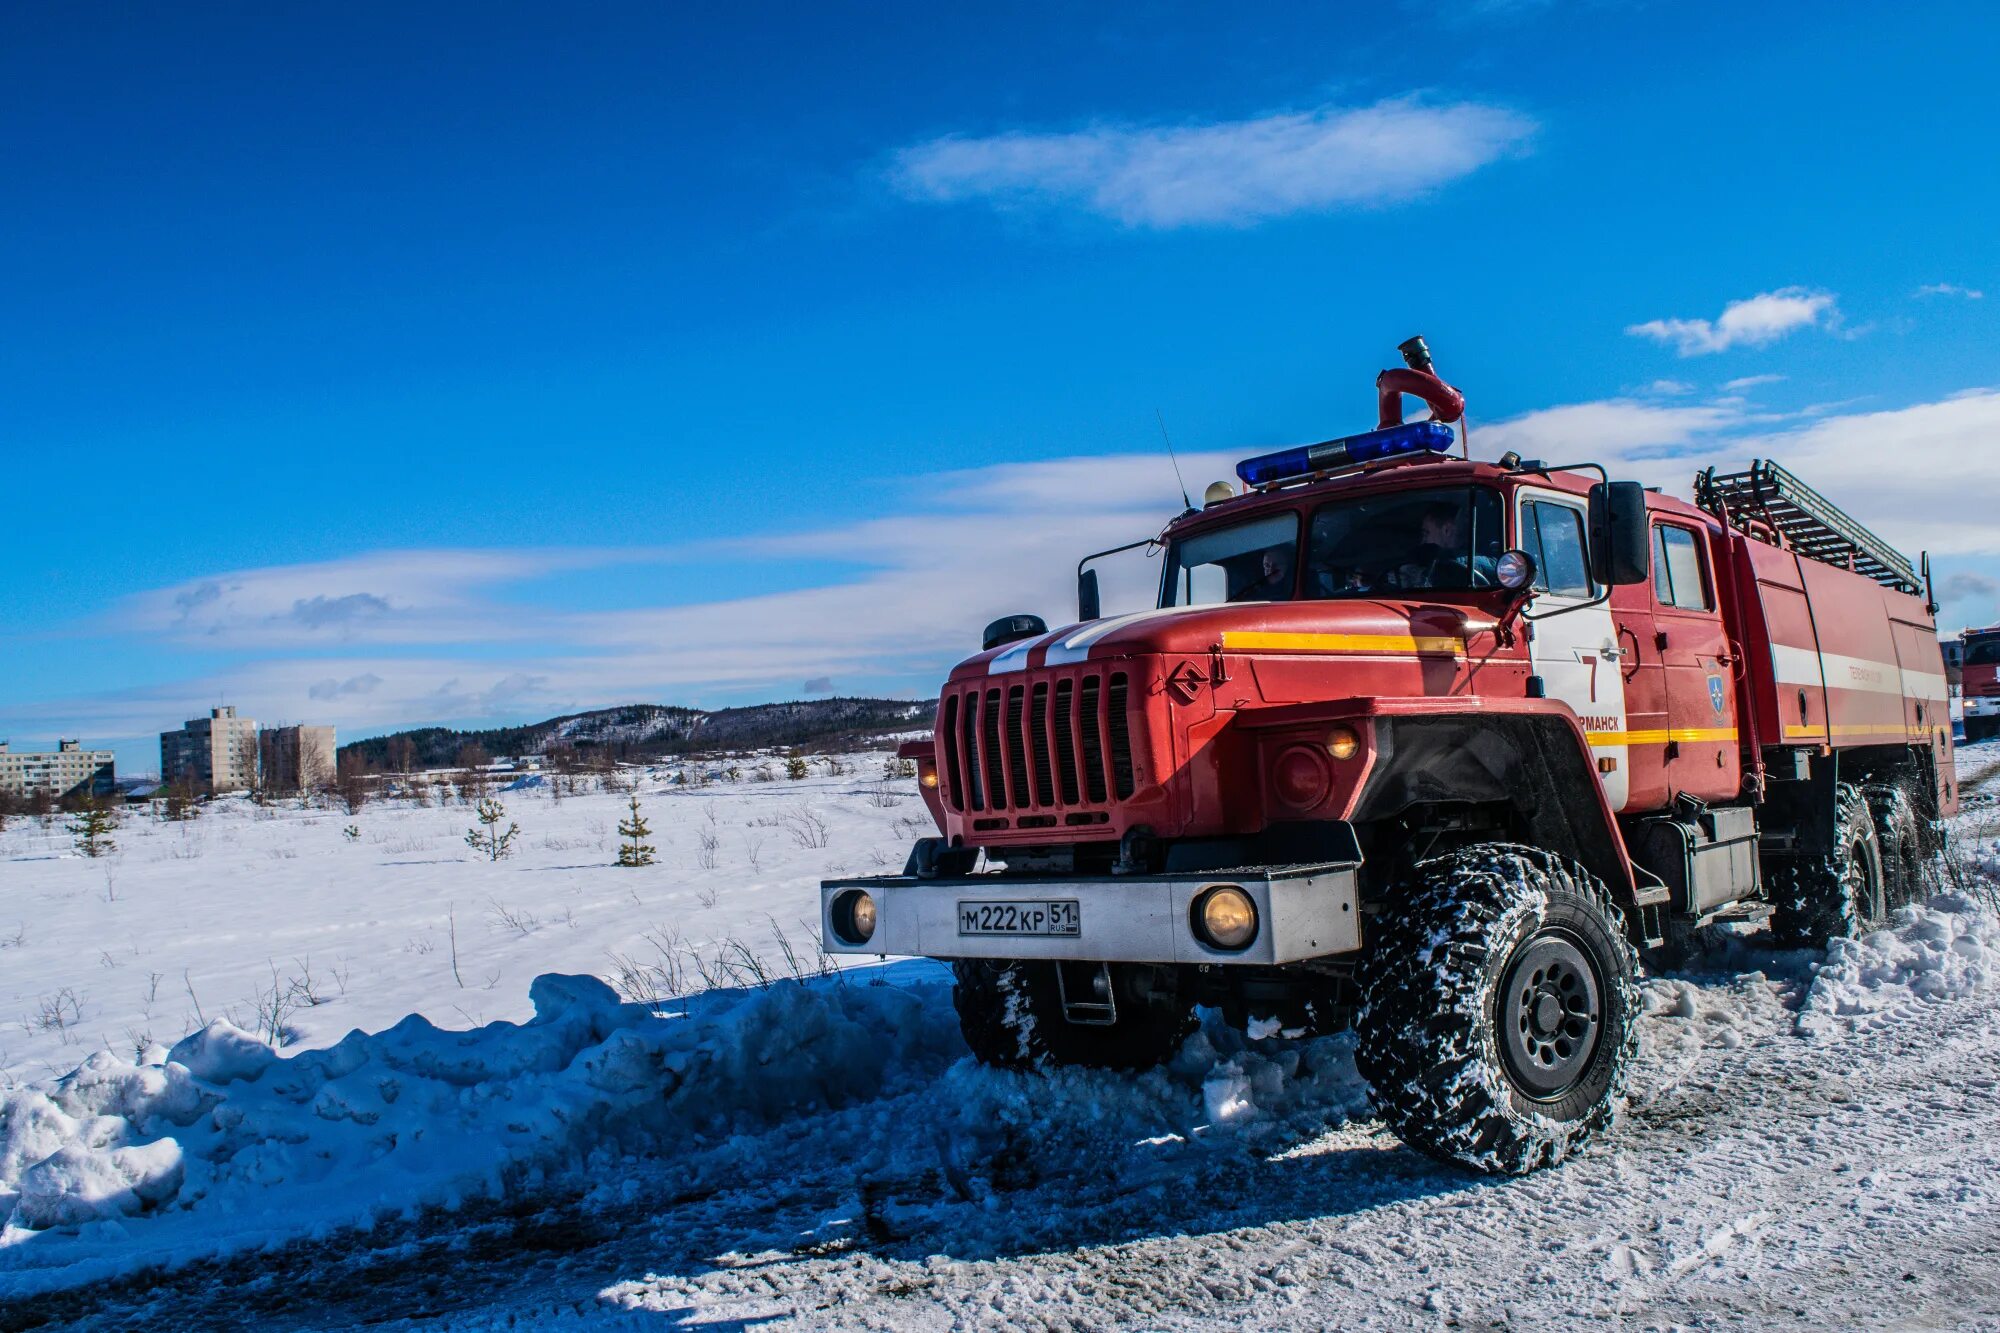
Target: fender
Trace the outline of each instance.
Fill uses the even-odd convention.
[[[1322,816],[1362,823],[1389,819],[1417,805],[1458,802],[1510,805],[1517,813],[1530,841],[1583,863],[1624,903],[1636,903],[1637,888],[1623,834],[1604,795],[1584,731],[1570,707],[1558,700],[1467,697],[1357,698],[1257,709],[1239,714],[1235,725],[1273,751],[1339,722],[1353,727],[1364,743],[1354,782],[1339,784]]]

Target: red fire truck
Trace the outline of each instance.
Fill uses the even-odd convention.
[[[964,1038],[984,1062],[1143,1067],[1174,1052],[1201,1005],[1295,1035],[1350,1024],[1380,1112],[1406,1143],[1478,1169],[1516,1173],[1561,1159],[1609,1121],[1635,1050],[1639,952],[1671,962],[1707,922],[1767,915],[1780,942],[1803,946],[1857,931],[1914,895],[1955,799],[1947,690],[1926,579],[1905,558],[1775,463],[1697,478],[1695,504],[1606,477],[1600,465],[1460,459],[1450,426],[1431,419],[1250,459],[1145,546],[1162,564],[1155,608],[1102,618],[1092,556],[1079,565],[1079,622],[1052,632],[1031,615],[1000,620],[942,687],[933,739],[906,746],[940,835],[918,842],[902,875],[825,882],[822,930],[829,951],[949,959]]]
[[[1965,737],[1968,744],[1989,740],[2000,734],[2000,625],[1965,632],[1961,636],[1959,657],[1962,709]]]

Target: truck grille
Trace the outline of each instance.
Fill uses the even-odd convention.
[[[1138,777],[1133,755],[1130,682],[1126,673],[1079,672],[1003,683],[982,682],[946,693],[940,704],[939,732],[946,801],[955,812],[991,812],[994,818],[975,821],[975,828],[1035,828],[1108,822],[1106,814],[1088,809],[1132,796]]]

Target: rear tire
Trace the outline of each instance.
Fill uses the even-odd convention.
[[[1183,996],[1172,968],[1140,964],[1111,964],[1109,970],[1116,1003],[1116,1021],[1105,1025],[1072,1023],[1065,1017],[1055,963],[1042,961],[960,960],[954,962],[954,1003],[962,1033],[974,1056],[984,1064],[1019,1069],[1053,1064],[1137,1070],[1156,1066],[1172,1056],[1195,1026],[1192,1002]]]
[[[1565,1159],[1611,1121],[1637,1044],[1636,956],[1624,933],[1622,916],[1601,884],[1579,865],[1535,848],[1488,843],[1421,864],[1419,886],[1379,920],[1370,940],[1356,1061],[1386,1122],[1406,1143],[1440,1160],[1490,1173],[1518,1174]]]
[[[1914,804],[1901,783],[1889,783],[1865,787],[1864,792],[1875,831],[1882,869],[1884,915],[1906,904],[1921,901],[1925,895],[1926,838]]]
[[[1867,801],[1858,787],[1843,782],[1836,787],[1833,846],[1821,854],[1789,857],[1776,864],[1770,877],[1771,929],[1776,944],[1789,948],[1823,948],[1831,938],[1855,938],[1886,918],[1884,861]]]

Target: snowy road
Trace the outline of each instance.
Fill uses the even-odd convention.
[[[278,1062],[287,1077],[229,1074],[230,1050],[189,1048],[215,1113],[149,1125],[131,1090],[155,1075],[125,1064],[75,1128],[79,1180],[130,1143],[176,1134],[192,1164],[175,1208],[22,1237],[0,1254],[0,1331],[21,1328],[1097,1328],[1426,1328],[1605,1322],[1617,1327],[1996,1327],[2000,1320],[2000,918],[1987,903],[1947,895],[1823,956],[1768,951],[1755,935],[1722,938],[1696,971],[1646,981],[1642,1056],[1618,1130],[1575,1161],[1521,1180],[1470,1179],[1404,1149],[1371,1118],[1347,1037],[1252,1042],[1211,1020],[1168,1067],[1137,1078],[1072,1070],[1043,1077],[982,1069],[962,1058],[940,969],[921,963],[718,1002],[712,1013],[668,1021],[588,998],[593,982],[555,983],[537,997],[537,1023],[450,1033],[408,1024]],[[401,1180],[429,1211],[345,1231],[327,1201]],[[1981,794],[1954,830],[1992,890],[2000,812]],[[499,1204],[445,1162],[454,1152],[515,1162]],[[176,1248],[225,1256],[145,1273],[132,1257]],[[289,1229],[290,1246],[245,1254],[231,1233],[259,1237]],[[2000,770],[1980,748],[1960,770],[1970,790]],[[55,1124],[37,1102],[15,1113],[16,1134]],[[299,1164],[322,1154],[333,1174],[322,1189]],[[427,1126],[435,1147],[382,1144]],[[7,1188],[7,1133],[0,1133],[0,1194]]]
[[[671,1173],[640,1164],[602,1196],[516,1218],[461,1216],[450,1229],[391,1229],[367,1243],[302,1247],[283,1258],[203,1266],[142,1289],[26,1303],[1,1323],[25,1327],[44,1316],[92,1328],[381,1325],[453,1327],[1096,1327],[1100,1326],[1423,1327],[1618,1316],[1634,1326],[1744,1322],[1755,1326],[1965,1325],[2000,1313],[2000,1068],[2000,987],[1969,973],[1960,997],[1926,1001],[1878,986],[1879,1011],[1838,1015],[1855,997],[1808,996],[1807,960],[1731,942],[1716,966],[1648,986],[1647,1053],[1630,1112],[1614,1139],[1563,1168],[1521,1180],[1477,1181],[1438,1168],[1397,1145],[1364,1116],[1341,1039],[1309,1044],[1320,1073],[1298,1072],[1264,1136],[1133,1143],[1133,1126],[1171,1112],[1173,1078],[1141,1097],[1099,1075],[1040,1081],[953,1065],[917,1091],[796,1120],[675,1162]]]

